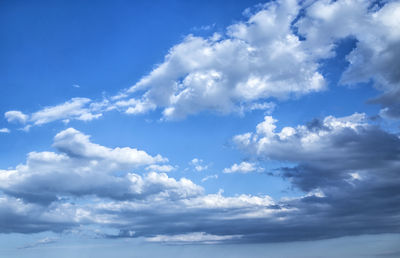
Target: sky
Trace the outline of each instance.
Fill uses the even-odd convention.
[[[233,1],[44,1],[5,1],[0,3],[0,256],[9,257],[297,257],[398,257],[400,253],[400,100],[400,1],[327,0]]]

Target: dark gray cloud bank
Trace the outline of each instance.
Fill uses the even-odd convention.
[[[356,113],[350,116],[339,118],[331,116],[294,127],[287,127],[277,130],[276,119],[268,115],[252,132],[236,135],[233,139],[237,147],[256,159],[282,161],[293,165],[276,169],[275,174],[289,181],[293,187],[303,192],[303,196],[274,200],[267,195],[254,196],[250,195],[225,196],[221,193],[205,194],[202,187],[185,178],[177,179],[151,169],[168,162],[167,158],[129,147],[110,148],[93,143],[88,136],[72,128],[59,132],[54,139],[55,152],[30,152],[25,163],[10,169],[0,170],[0,233],[32,233],[45,231],[64,232],[84,227],[111,228],[120,233],[96,233],[104,237],[144,237],[147,241],[180,243],[265,242],[311,240],[363,234],[396,233],[400,232],[400,139],[398,134],[390,132],[368,122],[365,114]],[[378,8],[369,1],[318,1],[302,7],[294,1],[273,2],[266,5],[251,16],[249,22],[234,24],[228,30],[229,39],[222,41],[190,37],[172,49],[166,61],[124,94],[146,89],[142,99],[118,102],[133,114],[163,106],[165,117],[182,117],[202,110],[215,109],[225,113],[237,108],[234,101],[255,101],[269,97],[287,98],[289,94],[298,96],[324,89],[324,78],[317,71],[319,60],[334,57],[335,41],[351,36],[357,40],[356,48],[346,57],[350,63],[341,80],[342,84],[354,84],[371,80],[383,94],[370,101],[381,105],[380,116],[395,119],[399,117],[399,85],[400,1],[387,2]],[[187,56],[192,47],[208,50],[210,57],[206,63],[184,68],[188,78],[182,83],[188,90],[177,93],[174,84],[162,89],[152,85],[167,80],[171,82],[180,77],[185,58],[197,60],[197,56]],[[222,62],[225,56],[246,51],[268,55],[269,50],[278,50],[283,46],[277,57],[278,62],[260,60],[246,52],[237,63],[245,65],[244,72],[257,68],[255,74],[237,74]],[[212,96],[202,94],[204,82],[208,82],[220,90],[207,92]],[[283,69],[279,75],[279,66],[286,67],[287,61],[294,58],[299,64],[293,69]],[[294,25],[305,40],[300,40],[289,29]],[[9,114],[9,118],[23,120],[28,119],[16,112]],[[163,98],[165,91],[173,95],[171,104]],[[305,14],[292,24],[302,8]],[[270,67],[271,74],[262,74],[262,70]],[[268,17],[274,17],[267,26],[263,26]],[[236,89],[228,88],[234,84]]]

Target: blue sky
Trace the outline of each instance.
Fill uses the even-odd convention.
[[[0,124],[0,257],[52,257],[60,252],[67,257],[150,257],[164,256],[169,257],[266,257],[355,257],[396,257],[400,251],[396,245],[399,241],[400,159],[400,78],[399,74],[400,42],[400,1],[305,1],[283,0],[262,2],[256,1],[95,1],[3,1],[0,6]]]

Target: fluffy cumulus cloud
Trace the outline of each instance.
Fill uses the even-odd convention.
[[[324,87],[324,79],[318,71],[318,66],[313,57],[304,51],[301,40],[291,31],[291,23],[296,17],[300,8],[296,1],[290,1],[272,2],[265,5],[245,22],[236,23],[227,28],[227,32],[224,36],[215,34],[209,38],[205,38],[189,35],[179,44],[171,48],[163,63],[159,64],[156,68],[120,96],[125,96],[135,92],[143,92],[141,97],[117,102],[117,106],[124,106],[127,113],[142,113],[159,107],[163,109],[163,116],[170,119],[179,118],[205,110],[209,110],[222,113],[239,112],[245,105],[245,109],[260,108],[272,108],[256,101],[272,97],[282,99],[294,96],[299,96],[312,92],[321,91]]]
[[[33,203],[48,204],[66,196],[78,196],[95,195],[99,197],[115,199],[130,199],[134,198],[141,199],[157,195],[167,195],[176,198],[191,196],[202,192],[202,188],[197,186],[190,181],[184,178],[177,180],[170,178],[164,173],[151,172],[141,175],[130,171],[148,165],[154,165],[168,160],[158,155],[152,156],[143,151],[127,147],[111,149],[91,142],[88,136],[74,129],[70,128],[57,134],[54,139],[54,146],[59,152],[33,152],[29,153],[25,164],[21,164],[12,169],[0,170],[0,189],[9,195]]]
[[[347,70],[343,73],[341,81],[345,84],[353,84],[373,80],[375,87],[385,93],[374,101],[383,106],[381,113],[382,116],[393,118],[400,118],[400,110],[398,98],[400,87],[399,59],[400,55],[400,1],[389,1],[385,3],[359,0],[350,1],[346,0],[336,1],[317,1],[305,10],[306,14],[297,24],[299,31],[306,39],[304,43],[313,51],[321,57],[329,57],[334,55],[335,42],[343,38],[352,37],[357,41],[355,49],[347,57],[349,64]]]
[[[282,0],[260,5],[254,13],[250,13],[247,21],[235,23],[228,27],[225,35],[215,34],[208,38],[199,37],[188,35],[183,42],[172,47],[162,63],[133,86],[115,98],[125,98],[115,104],[127,113],[135,114],[161,108],[166,119],[180,118],[206,110],[222,113],[239,112],[262,106],[262,101],[269,98],[285,99],[323,90],[325,86],[325,79],[318,69],[322,60],[335,57],[336,45],[343,39],[352,38],[356,41],[356,46],[347,57],[349,65],[342,75],[341,84],[352,84],[373,81],[376,88],[386,93],[375,101],[383,106],[381,116],[396,118],[400,116],[397,98],[400,82],[398,68],[400,37],[399,29],[400,3],[396,1],[381,3],[359,0],[299,2],[292,0]],[[129,98],[132,93],[137,96]]]
[[[21,111],[17,111],[13,110],[5,113],[5,118],[6,118],[8,122],[14,122],[25,123],[27,121],[28,117],[25,113],[24,115]]]

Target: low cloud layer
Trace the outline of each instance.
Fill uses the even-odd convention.
[[[266,116],[264,121],[257,125],[255,132],[238,135],[233,138],[239,148],[258,160],[269,159],[282,161],[294,165],[275,169],[275,175],[285,179],[305,194],[300,196],[275,200],[267,195],[243,195],[224,196],[222,191],[215,194],[205,194],[202,187],[185,178],[176,179],[164,173],[150,172],[135,173],[130,171],[150,164],[167,161],[160,156],[154,156],[129,148],[112,149],[92,143],[86,135],[71,128],[57,134],[53,145],[59,152],[30,152],[26,164],[19,165],[14,169],[0,170],[2,195],[0,212],[3,233],[17,232],[28,233],[47,231],[61,232],[92,225],[100,229],[104,227],[116,229],[117,234],[104,233],[102,237],[115,238],[141,237],[152,242],[190,243],[245,242],[271,242],[309,240],[355,235],[399,232],[398,217],[400,210],[397,204],[400,200],[400,184],[398,173],[400,166],[400,136],[385,131],[374,125],[369,124],[364,114],[355,114],[347,117],[339,118],[330,116],[321,120],[316,119],[306,124],[277,130],[274,117]],[[237,172],[246,165],[240,164],[229,168]],[[114,158],[112,153],[117,150],[126,154]]]

